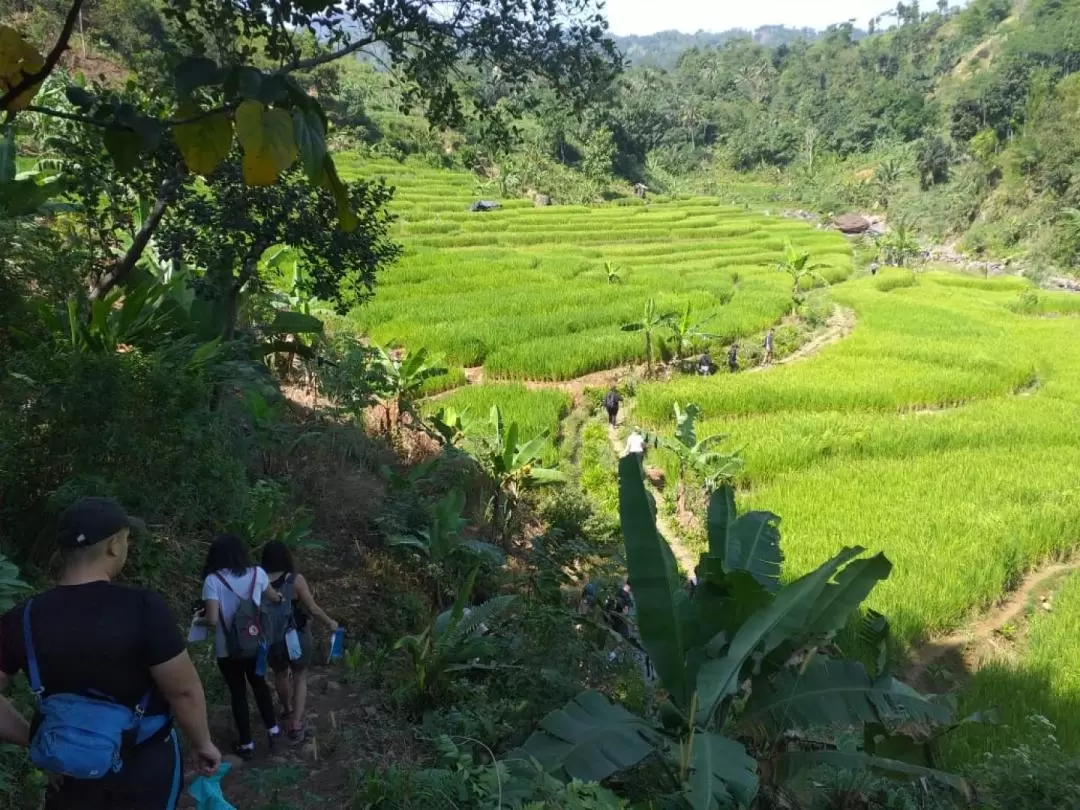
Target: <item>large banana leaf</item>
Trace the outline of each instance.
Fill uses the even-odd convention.
[[[822,635],[840,631],[851,616],[879,582],[889,578],[893,565],[882,553],[854,561],[837,575],[834,583],[828,585],[808,613],[805,627],[806,633]]]
[[[640,636],[663,684],[677,705],[684,708],[689,705],[692,684],[688,681],[686,667],[687,644],[684,638],[684,624],[690,612],[689,599],[680,581],[677,566],[669,547],[656,528],[654,511],[644,484],[641,466],[637,458],[628,455],[620,461],[620,518],[626,548],[629,579],[633,593]]]
[[[757,684],[740,719],[741,725],[773,740],[787,730],[838,729],[859,728],[866,724],[879,724],[891,732],[910,721],[926,722],[936,725],[948,724],[952,718],[951,708],[941,702],[923,695],[892,678],[872,679],[861,662],[816,656],[800,671],[786,669],[776,674],[765,684]]]
[[[757,761],[749,756],[741,743],[718,734],[709,732],[697,732],[693,739],[692,765],[693,771],[687,783],[688,797],[693,810],[721,810],[725,808],[749,807],[757,792]]]
[[[737,691],[743,668],[752,655],[764,656],[786,641],[792,633],[799,631],[805,611],[816,602],[828,582],[839,569],[864,550],[860,548],[848,548],[816,570],[781,589],[771,604],[755,614],[742,625],[723,655],[708,661],[699,669],[697,680],[697,690],[700,696],[700,707],[696,720],[703,725],[707,725],[724,699]]]
[[[723,485],[710,498],[707,515],[710,556],[720,560],[725,571],[747,571],[770,592],[778,590],[783,557],[780,547],[779,517],[769,512],[752,512],[736,517],[734,493],[730,485]]]
[[[824,766],[846,771],[858,771],[871,770],[893,778],[906,779],[931,779],[955,790],[968,800],[972,799],[972,790],[966,780],[957,775],[905,762],[878,757],[861,752],[826,751],[799,751],[786,753],[773,760],[773,774],[779,782],[788,782],[800,774]]]
[[[539,727],[509,759],[534,758],[549,771],[561,767],[572,778],[587,782],[600,781],[621,770],[635,765],[654,752],[659,736],[647,722],[595,691],[586,691],[576,697],[563,708],[553,711],[542,720]]]

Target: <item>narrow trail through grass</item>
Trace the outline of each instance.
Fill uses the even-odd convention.
[[[856,325],[856,316],[854,311],[848,308],[838,306],[828,320],[824,331],[814,336],[790,355],[779,360],[773,364],[756,366],[748,370],[752,373],[765,371],[775,366],[781,366],[811,357],[830,345],[834,344],[851,334]]]
[[[1031,607],[1033,598],[1049,583],[1066,575],[1080,570],[1080,558],[1065,562],[1051,563],[1029,572],[1015,590],[1009,592],[1005,599],[988,612],[952,633],[940,638],[930,640],[914,649],[904,673],[904,681],[929,689],[934,687],[927,673],[938,665],[959,666],[967,675],[973,675],[996,654],[993,639],[1003,628],[1014,623]]]
[[[685,543],[682,537],[657,509],[655,516],[657,529],[664,538],[668,540],[671,550],[684,574],[688,576],[692,574],[697,564],[695,556]],[[623,445],[616,426],[609,426],[608,433],[612,447],[618,457],[623,455]],[[624,414],[629,414],[630,407],[624,409]]]

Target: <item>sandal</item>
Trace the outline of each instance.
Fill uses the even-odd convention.
[[[291,744],[296,744],[302,743],[306,738],[307,734],[307,728],[303,723],[296,727],[290,727],[288,731],[288,736]]]

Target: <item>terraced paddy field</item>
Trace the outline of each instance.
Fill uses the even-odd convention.
[[[426,347],[457,366],[483,366],[488,378],[564,380],[643,358],[643,337],[620,330],[621,325],[641,318],[647,300],[654,297],[660,311],[675,311],[691,304],[696,318],[711,318],[707,329],[725,339],[759,332],[791,310],[790,278],[774,269],[787,241],[812,252],[827,279],[839,282],[852,272],[850,248],[839,234],[814,230],[804,224],[723,205],[710,198],[618,206],[534,208],[528,200],[507,200],[497,212],[469,213],[468,204],[484,194],[472,176],[392,164],[352,166],[354,175],[387,176],[399,193],[393,208],[400,216],[396,234],[407,251],[400,262],[381,276],[376,298],[355,313],[356,326],[378,342]],[[609,269],[618,276],[617,284],[609,280]]]
[[[702,199],[623,206],[534,209],[529,201],[505,201],[501,211],[473,215],[465,210],[473,199],[489,196],[470,176],[394,164],[366,164],[353,170],[368,176],[386,175],[399,190],[397,235],[407,250],[402,262],[384,273],[374,301],[352,315],[357,328],[375,339],[442,353],[456,366],[483,366],[487,378],[563,380],[641,358],[641,336],[620,332],[619,325],[638,318],[649,296],[669,310],[691,302],[723,339],[758,334],[791,310],[791,279],[774,268],[787,239],[809,250],[833,284],[828,294],[856,320],[852,334],[803,359],[755,373],[650,383],[638,389],[633,417],[649,427],[670,428],[672,404],[698,402],[708,421],[699,433],[726,432],[748,461],[740,483],[743,503],[783,515],[788,576],[796,576],[849,544],[886,552],[896,568],[868,603],[888,615],[901,646],[962,627],[1016,586],[1025,572],[1074,552],[1080,538],[1080,326],[1078,296],[1039,294],[1018,278],[985,279],[941,273],[890,272],[852,280],[849,245],[837,235]],[[1064,745],[1080,754],[1076,712],[1080,704],[1080,580],[1072,579],[1061,593],[1053,613],[1038,616],[998,663],[978,671],[966,692],[966,708],[999,707],[1007,725],[997,730],[967,729],[952,745],[961,760],[989,747],[1015,742],[1027,716],[1040,712],[1059,724]],[[556,427],[567,406],[548,391],[484,386],[452,393],[457,403],[486,408],[492,400],[508,401],[537,427]],[[607,262],[622,280],[610,285]]]

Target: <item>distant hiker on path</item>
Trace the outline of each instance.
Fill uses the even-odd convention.
[[[714,371],[714,367],[712,359],[709,353],[705,351],[702,355],[699,361],[698,372],[700,376],[710,376]]]
[[[204,568],[202,597],[205,602],[205,615],[196,621],[204,626],[216,628],[215,649],[218,665],[230,693],[233,714],[239,737],[235,751],[242,759],[251,759],[256,748],[252,736],[246,685],[251,687],[260,716],[267,730],[271,747],[280,737],[281,731],[275,719],[273,701],[264,673],[257,672],[262,642],[260,607],[264,599],[277,605],[283,599],[270,585],[266,570],[251,564],[247,541],[236,534],[221,534],[214,540],[209,550]]]
[[[636,428],[628,438],[626,444],[626,455],[633,455],[637,456],[639,460],[643,460],[645,453],[645,439]]]
[[[608,416],[609,424],[614,427],[617,423],[617,418],[622,399],[615,385],[612,385],[610,389],[605,396],[603,404]]]
[[[262,567],[267,573],[271,585],[283,598],[283,602],[270,610],[281,615],[282,621],[275,621],[274,635],[270,639],[268,663],[274,674],[275,686],[288,726],[288,734],[291,742],[302,742],[305,736],[304,720],[307,696],[307,669],[311,660],[313,645],[310,623],[312,617],[323,623],[333,635],[339,625],[317,605],[303,575],[297,573],[292,555],[287,546],[279,541],[271,541],[264,547],[261,558]]]
[[[773,363],[774,353],[774,329],[769,329],[765,336],[764,343],[764,349],[765,353],[764,362],[767,365]]]
[[[732,343],[728,351],[727,358],[727,362],[730,373],[736,373],[738,370],[738,343]]]
[[[116,500],[84,497],[63,513],[57,540],[64,567],[58,585],[11,609],[0,621],[0,691],[17,671],[26,671],[32,690],[39,693],[39,708],[30,727],[0,699],[0,740],[30,747],[30,761],[52,776],[44,805],[47,810],[171,810],[176,806],[183,773],[175,722],[186,736],[205,776],[216,771],[222,759],[209,734],[203,688],[174,617],[161,596],[147,589],[114,584],[128,557],[130,532],[141,524],[128,517]]]

